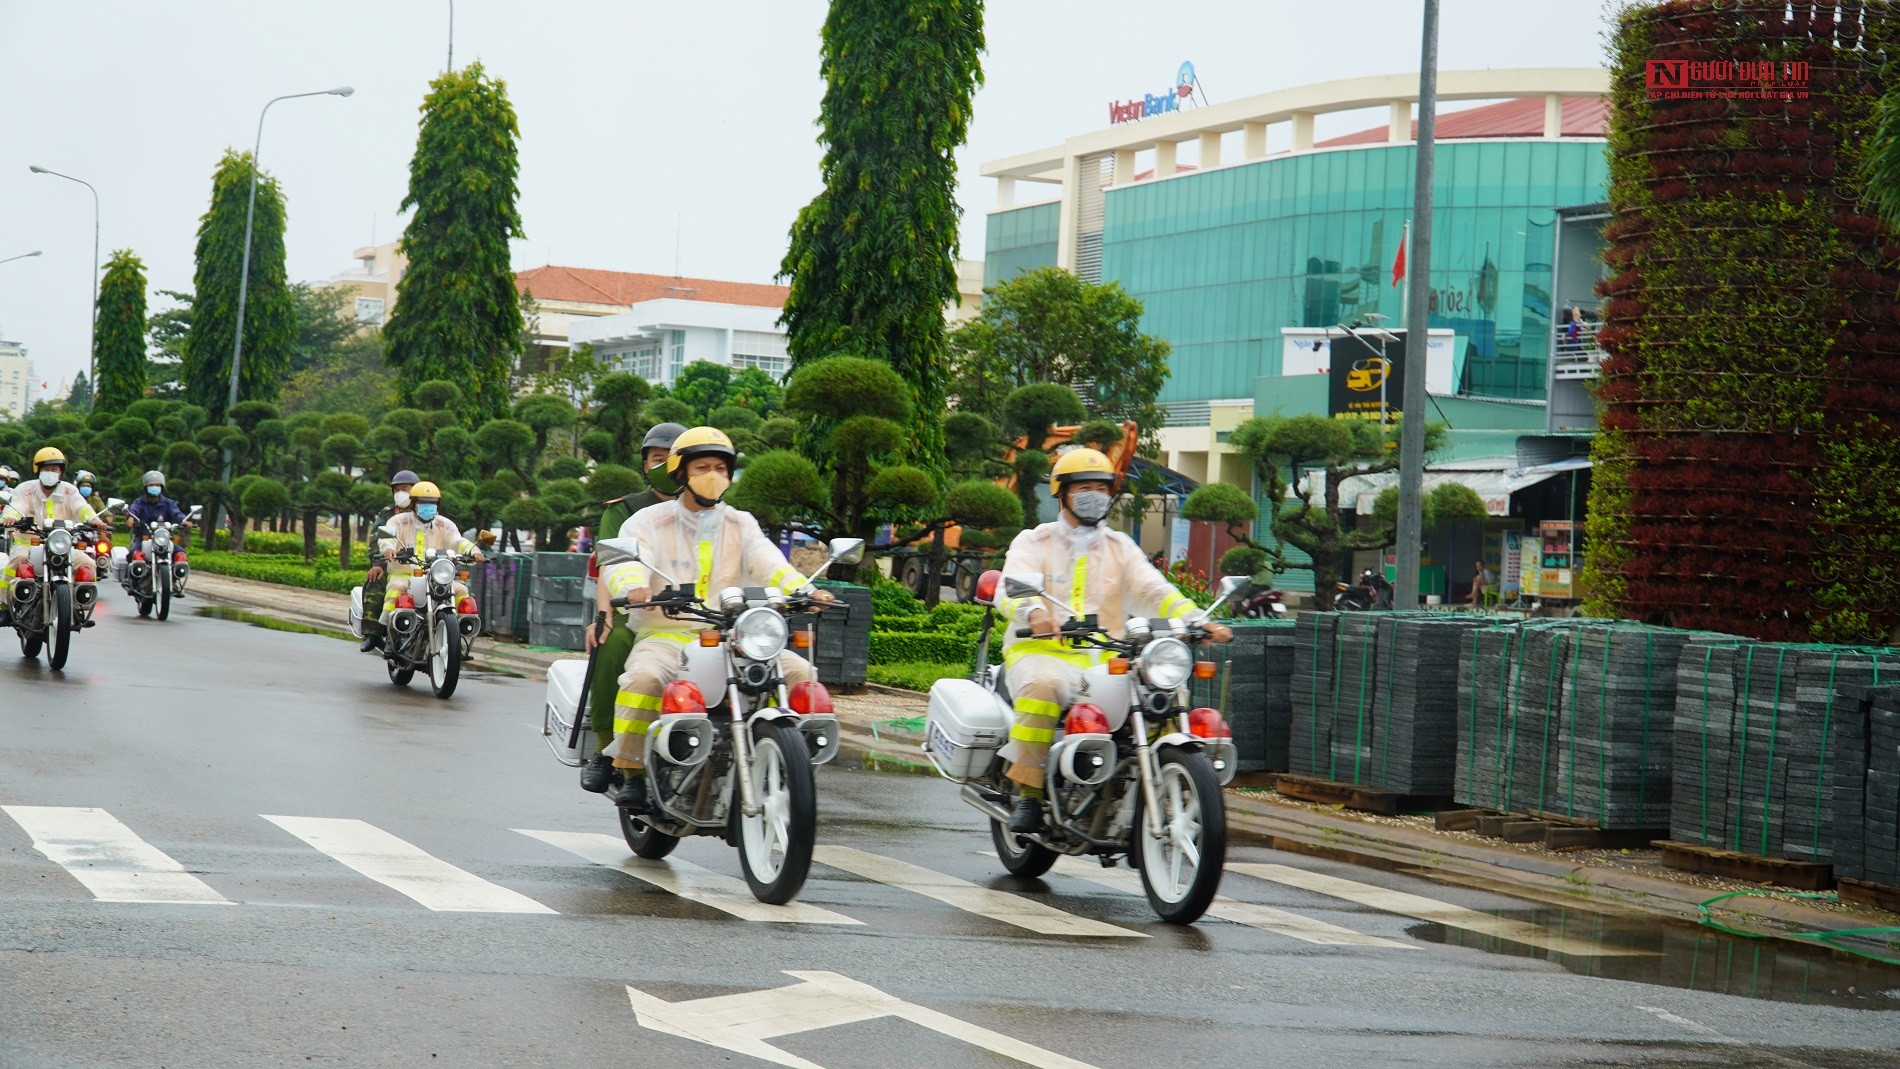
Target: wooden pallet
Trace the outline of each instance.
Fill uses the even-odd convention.
[[[1593,822],[1572,820],[1555,814],[1533,811],[1521,814],[1474,808],[1441,812],[1434,817],[1437,830],[1467,830],[1491,838],[1500,838],[1510,842],[1539,842],[1554,850],[1591,849],[1615,849],[1648,844],[1657,833],[1652,831],[1626,831],[1604,830]]]
[[[1310,776],[1282,773],[1276,777],[1274,788],[1278,793],[1296,800],[1391,816],[1406,811],[1429,811],[1448,807],[1448,799],[1436,796],[1412,796],[1363,785],[1343,783]]]
[[[1842,877],[1836,879],[1840,901],[1870,906],[1891,912],[1900,913],[1900,887],[1874,883]]]
[[[1826,864],[1754,855],[1696,844],[1659,840],[1652,844],[1661,851],[1661,861],[1672,868],[1755,883],[1770,884],[1808,891],[1828,890],[1834,883],[1830,865]]]

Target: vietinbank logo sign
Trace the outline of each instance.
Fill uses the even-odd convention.
[[[1109,103],[1111,124],[1117,124],[1179,111],[1183,102],[1192,97],[1199,85],[1192,62],[1183,62],[1178,71],[1175,85],[1171,91],[1160,94],[1146,94],[1143,98]]]

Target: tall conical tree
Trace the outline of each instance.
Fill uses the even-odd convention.
[[[99,293],[94,357],[99,383],[94,405],[98,411],[119,412],[145,395],[147,384],[145,333],[146,329],[146,280],[142,263],[128,248],[114,252],[106,266]]]
[[[198,232],[192,318],[181,368],[188,400],[207,409],[212,422],[224,421],[244,248],[245,223],[253,166],[250,154],[227,150],[214,173],[211,206],[202,218]],[[285,202],[276,180],[265,173],[260,176],[254,220],[238,400],[274,400],[287,367],[296,329],[294,308],[285,277]]]
[[[388,363],[398,369],[405,401],[411,401],[420,383],[446,379],[464,387],[458,410],[469,423],[505,416],[510,399],[510,379],[521,348],[522,318],[510,260],[509,239],[524,236],[517,207],[517,121],[503,82],[488,77],[478,62],[461,71],[445,72],[434,80],[424,106],[404,209],[415,208],[400,245],[409,262],[385,331]]]
[[[948,377],[943,308],[957,298],[956,265],[960,211],[955,200],[956,152],[966,138],[984,43],[981,0],[833,0],[823,29],[821,67],[826,84],[820,115],[824,189],[797,217],[780,273],[792,286],[783,311],[794,367],[841,353],[886,361],[910,384],[915,415],[905,453],[909,462],[941,474],[946,466],[941,420]]]

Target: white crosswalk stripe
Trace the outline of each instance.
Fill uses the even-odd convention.
[[[557,912],[528,897],[485,880],[437,858],[406,841],[361,820],[267,815],[263,817],[353,870],[408,897],[431,910],[443,912],[550,914]]]
[[[1369,906],[1375,909],[1487,935],[1569,956],[1651,956],[1651,952],[1605,945],[1589,939],[1568,936],[1537,925],[1512,920],[1420,896],[1283,865],[1258,863],[1229,863],[1229,870],[1277,883]]]
[[[846,847],[821,845],[815,849],[814,858],[821,863],[883,884],[918,893],[965,911],[1043,935],[1146,938],[1147,934],[1081,917],[1023,897],[987,888],[913,864]]]
[[[1,808],[32,837],[34,848],[72,875],[101,902],[231,905],[230,901],[184,869],[177,861],[145,841],[111,814],[101,809],[81,807],[5,806]]]
[[[743,920],[761,922],[861,925],[858,920],[807,903],[795,902],[784,905],[768,905],[757,900],[742,881],[676,858],[653,860],[633,856],[622,839],[604,834],[515,829],[518,833],[546,843],[594,863],[617,870],[686,899],[704,904]]]
[[[1319,945],[1380,947],[1404,949],[1419,949],[1418,945],[1369,935],[1273,907],[1217,896],[1207,912],[1210,916]],[[1145,896],[1140,876],[1131,870],[1104,868],[1093,861],[1067,856],[1057,859],[1056,871],[1068,876],[1097,884],[1130,895]]]

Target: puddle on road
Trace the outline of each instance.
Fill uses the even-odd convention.
[[[1432,922],[1409,926],[1406,933],[1423,941],[1512,956],[1547,959],[1574,974],[1774,1001],[1900,1011],[1900,968],[1820,946],[1808,947],[1782,939],[1749,940],[1700,926],[1661,918],[1616,916],[1585,910],[1551,908],[1500,912],[1494,915],[1533,924],[1566,937],[1647,952],[1641,956],[1567,956]],[[1869,944],[1860,949],[1892,956],[1896,948]]]

